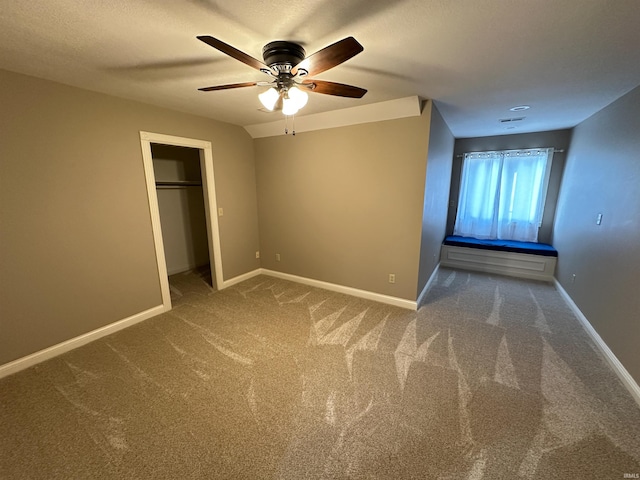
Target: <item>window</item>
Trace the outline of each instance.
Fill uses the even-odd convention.
[[[487,239],[504,239],[537,242],[538,230],[541,225],[553,152],[553,148],[513,150],[467,153],[464,157],[458,205],[454,229],[456,235]]]

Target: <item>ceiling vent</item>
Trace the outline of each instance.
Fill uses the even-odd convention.
[[[524,121],[525,117],[513,117],[515,118],[511,118],[499,119],[499,122],[505,124],[522,121],[523,119]]]

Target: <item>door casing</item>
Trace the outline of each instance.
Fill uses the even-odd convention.
[[[212,274],[213,287],[219,290],[224,287],[220,238],[216,199],[213,160],[211,142],[206,141],[141,131],[140,136],[145,176],[155,249],[164,310],[167,311],[171,309],[171,301],[166,262],[156,188],[151,146],[153,143],[194,148],[200,151],[200,164],[205,212],[210,263],[212,272],[215,272],[215,278]]]

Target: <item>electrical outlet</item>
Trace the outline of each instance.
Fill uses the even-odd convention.
[[[276,253],[275,256],[276,261],[279,261],[277,262],[281,261],[281,255],[278,253]]]
[[[390,275],[389,273],[389,283],[395,283],[395,274],[391,273]]]
[[[222,217],[224,215],[223,208],[221,207],[219,208],[218,209],[218,213],[219,217]]]
[[[256,251],[255,256],[256,259],[259,259],[260,257],[260,252],[258,251]]]

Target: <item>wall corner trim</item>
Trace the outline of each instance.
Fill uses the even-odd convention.
[[[417,302],[416,300],[417,309],[419,309],[423,302],[427,294],[436,278],[440,267],[440,263],[438,262],[426,284],[422,291],[418,297]]]
[[[412,96],[381,102],[368,104],[332,111],[298,116],[295,120],[295,129],[296,133],[367,123],[410,117],[417,117],[421,115],[424,101],[417,96]],[[253,139],[260,138],[285,135],[285,116],[279,121],[243,126]]]
[[[159,305],[126,318],[73,338],[26,356],[15,360],[0,366],[0,379],[57,356],[128,327],[165,312],[168,309],[163,305]]]
[[[578,319],[586,331],[604,356],[607,362],[618,376],[621,381],[628,390],[638,405],[640,406],[640,387],[600,336],[570,296],[555,277],[554,279],[554,285]]]

